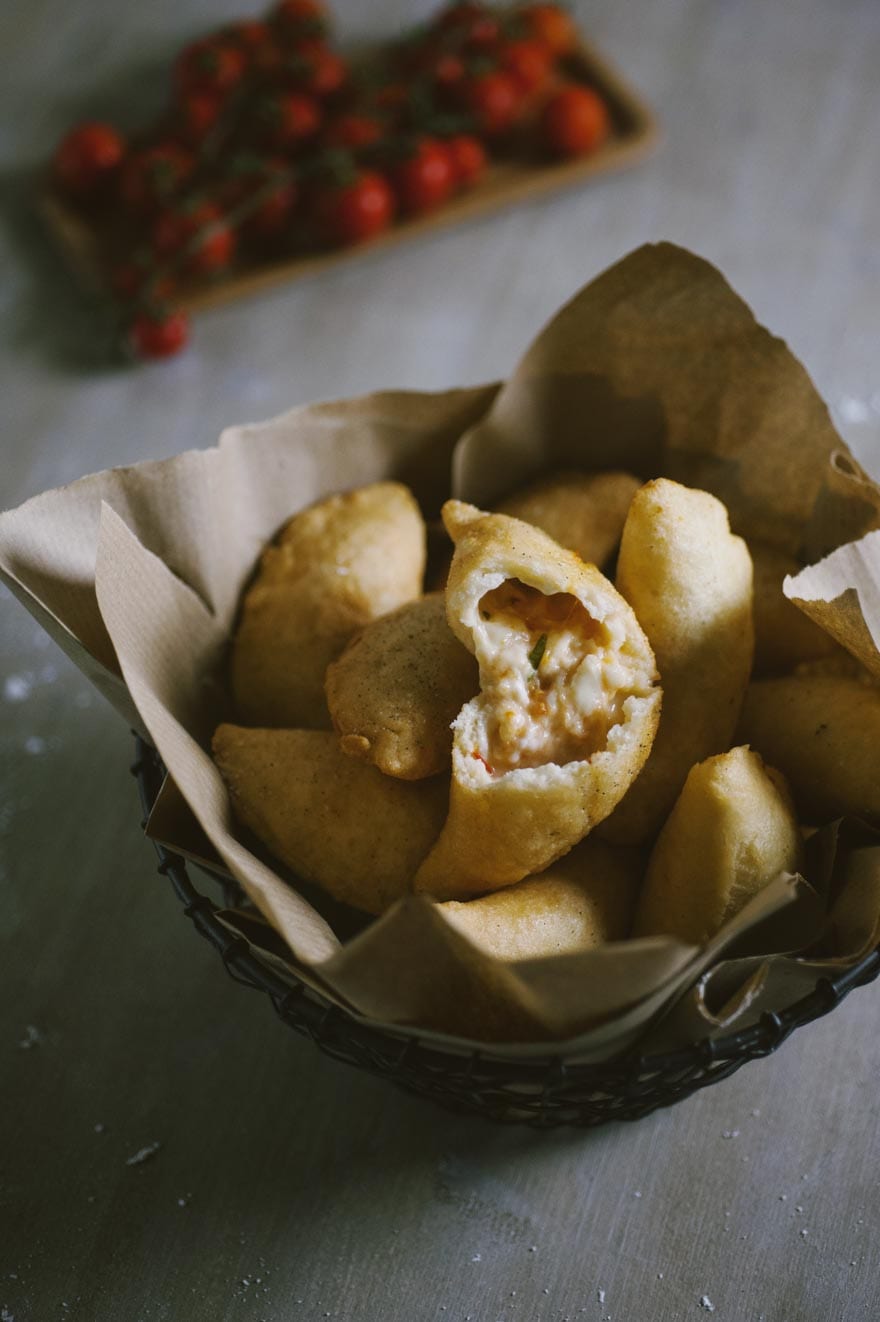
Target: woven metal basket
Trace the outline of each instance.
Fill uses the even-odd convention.
[[[414,1030],[393,1031],[372,1026],[349,1015],[303,984],[282,978],[243,936],[234,934],[217,916],[217,906],[193,885],[182,857],[157,844],[160,873],[166,875],[196,930],[216,948],[229,975],[243,985],[266,992],[281,1019],[331,1057],[353,1064],[450,1110],[474,1114],[498,1123],[521,1123],[542,1129],[564,1125],[590,1127],[615,1120],[635,1120],[728,1076],[748,1061],[773,1053],[794,1030],[828,1013],[854,988],[872,982],[880,973],[880,947],[836,979],[819,978],[813,991],[783,1011],[763,1014],[759,1022],[746,1030],[711,1040],[707,1037],[671,1054],[647,1056],[632,1052],[603,1063],[569,1062],[559,1053],[519,1060],[496,1054],[488,1047],[458,1051],[421,1040]],[[145,821],[161,786],[164,770],[156,750],[136,736],[136,759],[131,771],[137,778]]]

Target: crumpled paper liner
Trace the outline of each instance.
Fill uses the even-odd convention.
[[[856,583],[852,557],[825,560],[826,574],[803,595],[821,624],[844,642],[862,627],[871,641],[880,637],[880,552],[871,531],[880,527],[880,491],[848,455],[806,373],[781,342],[762,329],[713,266],[682,250],[665,244],[638,249],[579,293],[541,333],[508,383],[437,394],[392,392],[296,410],[265,424],[227,430],[217,448],[89,477],[0,516],[0,569],[13,590],[127,719],[150,735],[188,808],[165,813],[166,843],[220,860],[282,939],[293,972],[339,1004],[372,1020],[501,1044],[520,1055],[562,1040],[566,1053],[600,1060],[639,1038],[641,1051],[722,1031],[791,999],[793,968],[812,986],[816,964],[792,953],[830,942],[821,959],[826,975],[854,961],[879,925],[878,855],[861,856],[861,880],[845,882],[846,905],[819,880],[779,879],[702,952],[664,938],[618,944],[578,956],[503,964],[479,953],[420,897],[412,897],[345,941],[331,907],[278,873],[278,865],[240,838],[224,787],[207,751],[212,728],[229,714],[223,680],[226,648],[241,590],[261,549],[293,511],[335,490],[393,476],[410,484],[431,518],[449,493],[486,505],[542,467],[629,468],[646,478],[661,474],[710,490],[727,503],[735,530],[812,559],[861,538]],[[844,876],[852,849],[844,833],[833,841],[834,866],[821,874]]]

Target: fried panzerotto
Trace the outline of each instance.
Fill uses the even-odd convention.
[[[610,941],[622,940],[629,936],[646,859],[642,851],[610,847],[591,834],[546,871],[478,899],[443,902],[437,906],[444,918],[484,952],[502,960],[523,960],[585,951]]]
[[[305,728],[330,728],[324,693],[325,670],[355,631],[373,619],[420,595],[425,559],[425,526],[417,505],[407,487],[395,482],[380,482],[325,499],[295,515],[263,554],[255,579],[244,594],[241,617],[232,645],[231,684],[237,719],[251,725]]]
[[[618,560],[617,586],[635,612],[654,651],[663,687],[663,712],[653,749],[635,784],[601,830],[606,839],[625,845],[646,842],[657,832],[679,794],[692,765],[730,746],[749,676],[753,653],[752,564],[745,541],[731,533],[725,506],[712,495],[662,478],[648,483],[634,496],[625,526]]]
[[[748,686],[737,737],[754,745],[764,757],[783,772],[789,781],[799,810],[806,821],[816,825],[850,813],[880,823],[880,777],[877,770],[880,753],[880,688],[876,684],[838,675],[805,674],[759,681]]]
[[[310,730],[249,729],[226,724],[218,727],[213,740],[213,755],[228,788],[235,817],[253,832],[274,855],[304,879],[322,887],[335,898],[369,913],[380,914],[409,889],[413,874],[439,834],[448,806],[448,780],[439,777],[412,783],[387,777],[373,767],[349,758],[340,750],[335,733]]]
[[[602,566],[611,558],[619,543],[629,506],[640,485],[639,479],[624,471],[610,471],[591,473],[564,470],[553,472],[513,493],[498,505],[497,510],[540,528],[562,546],[574,551],[586,562]]]
[[[791,796],[784,778],[745,745],[705,760],[691,769],[680,795],[653,848],[638,908],[634,930],[637,936],[668,935],[698,946],[705,943],[768,883],[782,872],[796,873],[801,863],[802,841]]]
[[[463,705],[478,690],[478,670],[473,656],[449,629],[443,593],[434,593],[409,603],[367,625],[349,643],[339,658],[328,667],[326,679],[327,703],[344,752],[378,767],[384,773],[406,779],[421,779],[449,769],[453,741],[450,726]]]
[[[439,840],[418,871],[414,888],[444,900],[498,889],[546,868],[601,821],[622,797],[648,755],[659,716],[661,698],[652,651],[632,610],[601,573],[534,527],[506,515],[488,514],[462,502],[446,502],[443,519],[456,546],[446,591],[449,627],[479,661],[481,692],[463,707],[454,724],[453,773],[449,815]]]

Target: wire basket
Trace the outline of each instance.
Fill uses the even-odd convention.
[[[819,978],[813,991],[783,1011],[763,1013],[759,1022],[748,1029],[715,1039],[704,1038],[675,1053],[647,1056],[630,1051],[612,1060],[598,1063],[571,1062],[557,1052],[521,1060],[497,1054],[488,1046],[459,1051],[421,1040],[415,1030],[378,1028],[353,1017],[292,977],[283,979],[242,935],[235,935],[217,916],[217,905],[194,887],[182,857],[156,843],[160,873],[167,876],[197,931],[214,946],[233,980],[267,994],[281,1019],[332,1058],[352,1064],[453,1111],[478,1115],[497,1123],[518,1123],[541,1129],[562,1126],[593,1127],[613,1120],[636,1120],[731,1075],[746,1062],[772,1054],[794,1030],[830,1012],[853,988],[868,984],[880,975],[880,946],[837,978]],[[136,735],[136,759],[131,769],[138,782],[145,825],[165,772],[157,750]]]

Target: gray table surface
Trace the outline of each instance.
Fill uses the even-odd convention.
[[[449,1116],[322,1056],[279,1024],[265,1002],[233,985],[184,920],[138,831],[128,732],[14,601],[3,599],[0,651],[2,784],[0,803],[0,1318],[4,1322],[348,1319],[665,1322],[709,1313],[738,1322],[855,1322],[880,1316],[880,1041],[877,985],[854,994],[831,1016],[799,1032],[775,1055],[680,1105],[630,1126],[540,1135]],[[660,113],[667,143],[649,163],[623,174],[201,317],[193,349],[175,361],[134,371],[109,368],[93,344],[92,321],[36,229],[26,202],[33,171],[73,119],[159,104],[162,61],[191,33],[237,13],[234,1],[164,0],[124,8],[110,0],[10,2],[0,11],[0,167],[8,223],[2,233],[0,397],[4,409],[0,501],[4,507],[89,471],[211,444],[225,424],[268,416],[296,403],[390,386],[437,388],[504,376],[543,321],[584,281],[640,242],[665,236],[708,256],[806,363],[847,439],[876,474],[880,469],[880,9],[875,0],[664,0],[577,4],[577,16]],[[338,4],[342,26],[353,38],[386,33],[428,11],[424,3]],[[127,1159],[155,1142],[152,1160],[130,1166]]]

